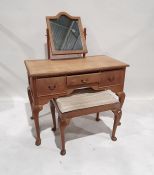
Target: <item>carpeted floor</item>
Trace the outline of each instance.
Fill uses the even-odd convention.
[[[66,150],[67,152],[65,156],[60,156],[60,144],[59,129],[54,134],[51,130],[52,122],[49,107],[47,104],[40,115],[40,120],[42,144],[38,147],[34,145],[34,141],[35,131],[33,121],[29,119],[31,115],[29,103],[25,103],[20,101],[12,102],[0,102],[0,174],[3,175],[51,175],[92,175],[96,174],[101,175],[154,175],[154,100],[126,100],[123,109],[122,125],[118,127],[117,134],[118,140],[115,142],[111,141],[110,137],[113,121],[113,115],[110,111],[108,112],[101,113],[101,121],[96,123],[94,114],[73,119],[66,131]]]

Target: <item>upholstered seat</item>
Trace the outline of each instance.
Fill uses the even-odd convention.
[[[63,97],[56,99],[56,102],[59,109],[62,113],[69,112],[75,110],[76,110],[98,106],[109,104],[113,104],[114,103],[119,102],[119,99],[117,95],[110,90],[105,90],[107,91],[92,92],[84,93],[74,94],[70,96],[64,97]]]

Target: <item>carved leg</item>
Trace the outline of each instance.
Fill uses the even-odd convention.
[[[56,122],[55,111],[55,107],[52,101],[50,99],[50,108],[52,116],[53,122],[53,126],[52,131],[56,131]]]
[[[119,101],[121,105],[121,109],[122,108],[125,98],[125,93],[123,92],[118,92],[117,95],[119,97]],[[122,111],[121,113],[120,120],[119,120],[119,124],[117,125],[121,125],[121,122],[120,122],[122,114]]]
[[[99,115],[99,111],[97,114],[96,112],[96,121],[100,121]]]
[[[114,114],[114,121],[112,133],[111,139],[114,141],[118,140],[117,139],[115,136],[116,130],[120,120],[121,114],[121,110],[115,110],[117,111],[112,111]]]
[[[42,106],[38,105],[36,106],[34,106],[33,109],[33,114],[35,126],[36,132],[36,140],[35,145],[39,146],[41,143],[40,133],[39,120],[39,112],[44,108]]]
[[[32,99],[30,89],[28,86],[27,91],[30,103],[31,109],[32,112]],[[34,116],[30,117],[31,119],[35,119],[32,117]]]
[[[60,153],[61,155],[65,155],[66,153],[65,144],[65,140],[64,131],[66,127],[69,123],[70,119],[61,119],[63,118],[58,117],[59,126],[60,130],[61,140],[61,152]]]

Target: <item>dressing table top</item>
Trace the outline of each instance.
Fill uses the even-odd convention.
[[[97,56],[88,56],[85,58],[70,59],[60,60],[25,60],[25,63],[29,76],[53,76],[69,74],[83,73],[99,71],[100,70],[106,70],[122,68],[130,66],[118,60],[112,58],[108,56],[103,55],[99,55]]]

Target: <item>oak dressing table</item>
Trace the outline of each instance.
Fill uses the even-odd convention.
[[[110,89],[118,95],[121,105],[123,104],[125,96],[124,90],[125,70],[128,65],[122,62],[107,56],[103,55],[90,56],[86,56],[87,50],[85,42],[86,30],[83,30],[80,19],[79,17],[76,17],[77,23],[79,26],[76,27],[76,23],[73,21],[73,23],[67,32],[64,41],[60,47],[59,42],[57,42],[57,46],[54,42],[53,32],[50,27],[52,26],[52,30],[54,29],[55,25],[59,27],[60,25],[55,22],[53,26],[50,23],[49,19],[56,19],[64,16],[72,20],[75,18],[63,12],[52,18],[47,16],[47,22],[48,26],[47,31],[48,59],[53,58],[51,57],[55,55],[76,54],[81,54],[78,58],[61,59],[41,60],[25,60],[26,70],[27,68],[28,79],[29,85],[27,89],[32,111],[32,115],[34,119],[36,130],[36,140],[35,144],[40,145],[41,143],[39,121],[39,112],[43,109],[43,105],[47,104],[51,100],[58,97],[67,96],[77,89],[85,87],[90,88],[97,91],[102,90],[106,90]],[[73,42],[73,49],[69,51],[69,44],[67,47],[63,44],[68,42],[69,37],[69,42]],[[76,40],[72,39],[75,35]],[[68,36],[69,32],[73,32]],[[56,38],[60,36],[56,34]],[[75,23],[75,29],[73,27]],[[80,44],[83,46],[80,48]],[[67,27],[65,25],[64,29]],[[75,32],[77,31],[78,35]],[[81,37],[81,39],[78,38]]]
[[[31,105],[31,107],[35,123],[37,134],[36,141],[36,145],[39,145],[41,142],[40,136],[39,121],[39,112],[43,109],[43,105],[47,103],[52,99],[62,96],[66,96],[71,93],[76,89],[80,87],[90,87],[95,90],[104,90],[109,89],[118,94],[122,101],[124,100],[124,86],[125,70],[128,65],[120,61],[114,59],[107,56],[92,56],[90,57],[83,58],[64,60],[26,60],[25,63],[27,69],[29,82],[28,93]]]

